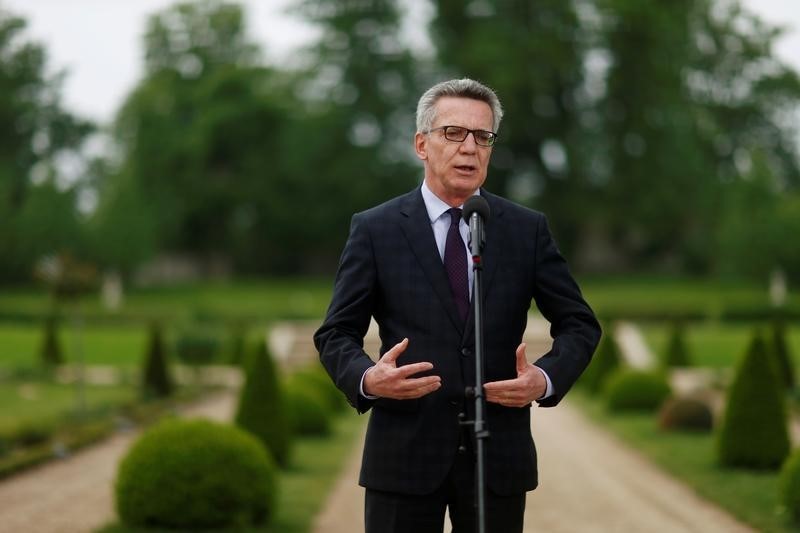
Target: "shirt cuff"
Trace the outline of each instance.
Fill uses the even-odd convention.
[[[360,395],[365,398],[370,400],[374,400],[378,399],[378,396],[367,395],[364,391],[364,379],[367,373],[375,367],[369,367],[364,373],[360,381],[359,390]],[[549,384],[549,377],[548,382]]]
[[[545,393],[539,398],[536,400],[538,401],[546,399],[554,395],[554,389],[551,380],[546,372],[540,367],[533,365],[536,368],[541,372],[545,379],[547,385]],[[363,383],[363,377],[362,380]]]

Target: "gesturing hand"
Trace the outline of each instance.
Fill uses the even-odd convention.
[[[407,348],[409,341],[405,338],[384,354],[374,367],[369,370],[364,376],[363,385],[364,392],[368,395],[394,399],[412,399],[421,397],[440,388],[441,384],[441,376],[428,376],[416,378],[410,377],[415,374],[433,369],[433,365],[428,362],[420,362],[397,367],[396,360]]]
[[[517,378],[513,379],[486,383],[484,389],[487,401],[511,407],[523,407],[542,397],[547,388],[547,382],[542,372],[536,367],[528,363],[525,352],[526,344],[522,342],[516,350],[516,362]]]

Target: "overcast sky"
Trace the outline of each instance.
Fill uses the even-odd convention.
[[[142,71],[142,37],[148,15],[173,4],[176,0],[0,0],[0,7],[22,16],[28,21],[27,36],[45,44],[49,55],[51,70],[67,69],[67,77],[64,83],[64,103],[68,109],[83,116],[102,122],[109,121],[125,97],[139,79]],[[246,6],[250,33],[261,45],[267,60],[274,63],[289,60],[293,49],[313,36],[312,30],[285,13],[285,7],[292,0],[239,0]],[[743,4],[769,22],[788,26],[788,32],[777,45],[777,54],[800,71],[800,0],[743,0]],[[415,1],[411,26],[425,19],[424,2]]]

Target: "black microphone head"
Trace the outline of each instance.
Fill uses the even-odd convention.
[[[480,216],[484,223],[489,220],[490,212],[490,208],[486,199],[478,195],[473,195],[464,203],[463,210],[463,218],[468,223],[473,213],[476,213]]]

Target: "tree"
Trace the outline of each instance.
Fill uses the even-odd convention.
[[[778,469],[791,450],[786,419],[787,415],[784,396],[784,390],[772,357],[760,332],[756,332],[746,353],[737,367],[733,382],[728,391],[726,407],[718,436],[717,449],[719,460],[724,466],[769,469]]]
[[[67,176],[61,167],[68,160],[74,161],[81,159],[77,151],[92,128],[90,124],[66,112],[60,102],[62,75],[46,76],[46,49],[34,42],[26,42],[22,36],[26,22],[0,9],[0,122],[0,255],[4,258],[0,267],[0,279],[28,279],[34,262],[43,253],[69,248],[75,251],[81,246],[76,240],[75,201],[75,183],[81,176]],[[42,233],[47,236],[46,242],[41,242]]]
[[[690,353],[689,347],[686,340],[685,329],[684,323],[680,320],[674,320],[671,326],[663,362],[666,367],[686,367],[691,366],[692,359]]]
[[[281,380],[271,355],[267,349],[266,343],[262,339],[253,345],[245,370],[245,383],[240,394],[239,402],[235,417],[235,423],[257,437],[271,453],[278,464],[285,467],[288,463],[291,444],[290,422],[287,413]]]
[[[486,83],[498,93],[505,111],[487,183],[489,189],[531,206],[546,210],[559,236],[559,244],[569,251],[581,233],[581,221],[592,204],[590,163],[585,157],[590,138],[581,123],[588,103],[579,90],[584,82],[582,60],[588,44],[573,3],[550,0],[531,2],[527,0],[470,2],[455,0],[435,0],[436,14],[432,22],[431,36],[436,46],[437,69],[434,78],[469,76]]]
[[[621,366],[622,360],[616,339],[611,325],[605,325],[603,328],[603,335],[597,350],[593,357],[591,362],[585,371],[581,378],[580,383],[584,386],[592,393],[599,393],[603,388],[608,377],[617,369]]]

